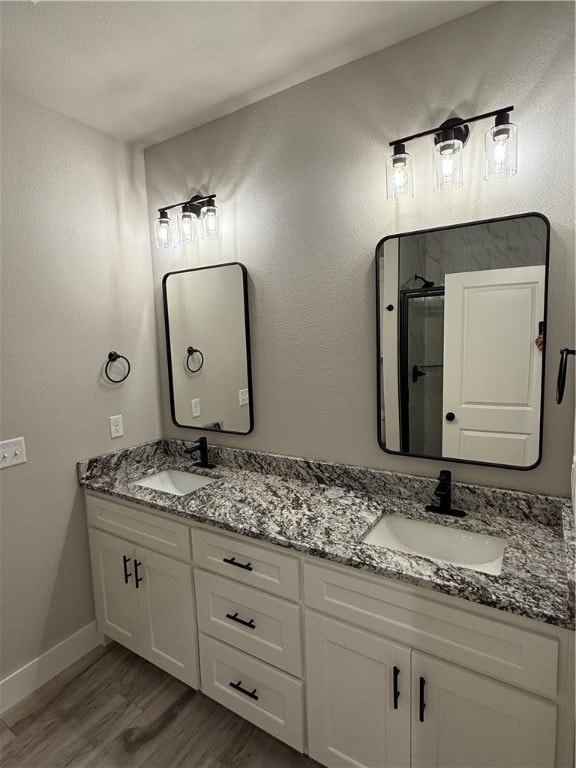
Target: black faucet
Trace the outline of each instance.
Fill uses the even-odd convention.
[[[200,455],[200,461],[195,463],[194,466],[198,466],[204,468],[214,468],[214,465],[208,462],[208,446],[206,437],[202,436],[194,443],[188,447],[188,452],[192,453],[198,451],[199,451]]]
[[[451,505],[451,472],[447,470],[441,470],[438,479],[438,484],[434,492],[435,496],[439,499],[439,505],[427,505],[425,509],[427,511],[459,517],[465,517],[466,513],[461,510],[453,509]]]

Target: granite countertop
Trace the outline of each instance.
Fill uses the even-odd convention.
[[[131,484],[136,480],[163,469],[189,469],[198,456],[189,452],[191,443],[164,439],[79,463],[78,468],[80,483],[88,490],[137,503],[165,512],[357,568],[569,629],[574,629],[574,520],[569,500],[454,483],[454,505],[470,512],[464,519],[448,518],[424,511],[424,505],[433,499],[434,480],[362,468],[217,447],[209,449],[214,470],[193,470],[214,478],[216,482],[181,497]],[[507,542],[501,575],[495,576],[383,548],[362,544],[362,539],[383,515],[395,514],[469,531],[503,537]]]

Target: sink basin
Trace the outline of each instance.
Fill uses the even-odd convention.
[[[363,543],[426,557],[434,561],[448,563],[498,576],[501,572],[505,541],[497,537],[473,533],[457,529],[397,516],[385,516],[379,522],[363,539]]]
[[[184,495],[215,482],[213,478],[177,470],[164,470],[141,479],[131,484],[180,496]]]

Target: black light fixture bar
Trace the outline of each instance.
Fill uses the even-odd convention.
[[[450,128],[466,125],[470,123],[496,116],[506,114],[514,110],[514,106],[510,106],[465,119],[455,118],[450,119]],[[400,144],[404,144],[415,139],[426,136],[440,133],[446,128],[446,124],[441,126],[389,142],[389,146],[393,147]]]
[[[188,200],[173,204],[161,207],[157,209],[160,214],[167,211],[177,207],[189,205],[195,207],[200,207],[210,201],[213,201],[217,195],[214,194],[203,196],[196,194]]]

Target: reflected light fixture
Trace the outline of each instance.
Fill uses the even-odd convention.
[[[193,244],[198,241],[199,235],[204,239],[216,240],[220,237],[219,210],[215,204],[215,194],[205,195],[195,194],[189,200],[158,208],[159,215],[154,224],[156,247],[160,249],[174,248],[176,244],[185,245]],[[181,206],[181,210],[177,215],[177,232],[175,232],[168,211]]]
[[[409,142],[425,136],[433,136],[434,191],[444,191],[457,189],[463,186],[463,149],[469,139],[470,131],[469,124],[483,119],[495,118],[494,126],[485,133],[485,179],[498,180],[513,177],[517,172],[517,127],[510,122],[509,113],[515,108],[512,106],[468,118],[452,117],[437,127],[389,142],[394,152],[386,161],[387,198],[400,202],[414,197],[414,184],[412,158],[406,151],[405,145]]]

